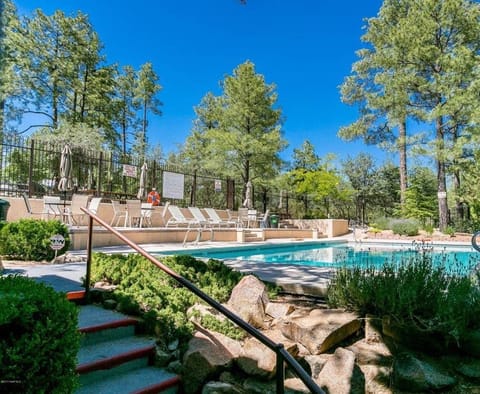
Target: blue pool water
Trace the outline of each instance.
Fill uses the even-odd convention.
[[[346,266],[358,266],[363,267],[372,266],[379,267],[386,263],[392,263],[396,264],[409,261],[413,258],[426,254],[430,255],[435,265],[444,265],[447,270],[458,272],[468,272],[472,268],[480,264],[480,253],[476,252],[471,248],[456,249],[438,248],[434,249],[428,246],[408,245],[403,246],[395,245],[382,247],[374,245],[351,246],[344,244],[327,244],[315,243],[313,244],[290,244],[286,245],[250,248],[239,247],[217,250],[213,249],[184,252],[199,258],[207,258],[223,260],[244,260],[272,264],[285,264],[336,268]]]

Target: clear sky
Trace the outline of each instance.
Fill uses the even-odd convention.
[[[193,109],[207,92],[220,93],[219,82],[236,67],[248,59],[255,64],[257,73],[263,74],[267,82],[276,84],[279,97],[278,104],[284,115],[284,136],[290,145],[282,156],[289,161],[293,149],[301,146],[304,140],[310,139],[320,157],[333,152],[341,159],[366,151],[383,160],[385,156],[381,151],[367,147],[361,143],[347,143],[337,137],[338,128],[354,120],[357,115],[357,110],[341,103],[338,87],[349,73],[356,58],[355,51],[365,46],[360,40],[365,23],[363,19],[375,16],[382,4],[381,0],[248,0],[244,6],[239,0],[114,0],[14,0],[20,13],[29,15],[38,7],[48,15],[59,9],[72,16],[78,10],[88,15],[104,46],[107,63],[117,63],[121,66],[129,64],[138,69],[141,64],[150,61],[160,78],[160,84],[164,87],[159,96],[163,104],[163,116],[151,118],[149,136],[151,143],[160,143],[165,153],[176,149],[189,134],[194,116]]]

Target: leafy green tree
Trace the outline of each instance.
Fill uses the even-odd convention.
[[[377,17],[368,20],[367,31],[361,39],[370,46],[357,52],[360,59],[352,66],[353,74],[345,79],[341,87],[342,100],[347,103],[359,105],[360,113],[359,119],[350,125],[340,129],[339,134],[341,138],[348,140],[361,138],[368,144],[375,144],[386,149],[397,151],[399,155],[400,187],[402,204],[407,186],[407,116],[413,113],[408,90],[409,76],[398,62],[393,54],[403,49],[395,47],[398,40],[394,36],[397,32],[390,28],[401,20],[408,11],[408,7],[401,1],[395,0],[391,1],[387,0],[383,5]]]
[[[434,132],[425,134],[430,140],[429,148],[423,152],[432,155],[436,162],[438,184],[438,212],[440,228],[445,229],[448,223],[447,184],[447,169],[455,139],[461,135],[467,136],[469,128],[464,126],[474,121],[472,108],[478,107],[478,96],[471,93],[478,90],[475,82],[478,72],[477,68],[480,44],[480,7],[478,3],[467,0],[427,0],[420,2],[413,0],[385,0],[377,18],[369,20],[366,37],[374,46],[374,50],[362,52],[367,67],[362,69],[360,82],[365,75],[366,87],[357,81],[351,85],[359,86],[349,100],[363,103],[361,107],[366,115],[360,119],[368,125],[370,119],[381,119],[388,115],[388,124],[399,125],[410,115],[431,126]],[[374,132],[373,136],[378,137],[380,133]]]
[[[438,218],[437,214],[436,203],[437,180],[435,175],[432,170],[426,167],[415,167],[410,175],[410,184],[406,194],[406,201],[401,212],[403,217],[419,219],[424,225],[429,221],[432,221]]]
[[[211,170],[226,177],[235,177],[240,176],[244,185],[249,181],[253,181],[261,187],[268,187],[270,181],[276,177],[282,164],[279,154],[286,144],[281,134],[281,111],[275,108],[277,97],[274,85],[266,84],[264,76],[256,73],[254,63],[247,61],[236,68],[231,76],[227,76],[221,83],[223,92],[217,98],[210,93],[206,95],[201,104],[197,109],[197,117],[192,135],[187,144],[190,153],[193,146],[200,146],[205,158],[202,162],[205,169]]]
[[[133,149],[141,158],[145,158],[147,147],[147,137],[148,115],[149,110],[152,114],[160,115],[161,113],[160,107],[162,104],[158,98],[157,95],[162,88],[158,81],[159,80],[158,76],[155,72],[151,63],[149,62],[142,65],[138,73],[135,94],[135,101],[142,111],[141,120],[141,130],[137,132]]]
[[[357,157],[353,158],[350,157],[343,161],[342,162],[343,173],[345,174],[350,183],[353,190],[353,195],[355,206],[355,214],[356,220],[366,224],[367,220],[367,210],[368,206],[375,198],[376,167],[372,156],[361,152]]]
[[[138,107],[135,96],[135,92],[137,81],[137,76],[133,67],[128,65],[123,67],[122,73],[118,75],[116,80],[117,90],[116,88],[117,94],[116,102],[119,114],[118,123],[120,130],[121,148],[123,155],[127,154],[128,135],[130,134],[132,129],[135,129],[138,125],[138,119],[136,114],[136,110]]]

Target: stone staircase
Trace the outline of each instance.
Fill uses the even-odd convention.
[[[136,320],[125,316],[119,313],[91,305],[80,306],[79,321],[79,330],[83,335],[79,352],[77,370],[80,376],[80,386],[75,393],[82,394],[158,393],[177,393],[179,389],[180,378],[174,374],[152,365],[155,353],[155,343],[153,339],[135,335]]]
[[[261,230],[249,229],[245,229],[243,230],[244,234],[244,242],[257,242],[264,241],[263,231]]]

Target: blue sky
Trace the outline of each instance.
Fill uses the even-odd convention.
[[[238,0],[207,0],[203,1],[181,0],[115,0],[13,0],[21,14],[30,14],[38,7],[49,15],[59,8],[69,16],[79,10],[88,15],[104,46],[107,63],[117,63],[121,66],[129,64],[136,68],[148,61],[152,62],[163,89],[159,96],[163,104],[163,116],[150,118],[149,138],[151,143],[160,143],[164,152],[175,151],[190,132],[194,113],[193,109],[207,92],[220,93],[219,82],[236,67],[248,59],[255,64],[257,72],[264,75],[267,82],[276,84],[284,119],[284,136],[290,145],[281,156],[289,161],[293,149],[301,146],[304,140],[310,140],[321,157],[334,152],[340,160],[366,150],[383,161],[386,154],[375,148],[367,147],[361,143],[344,142],[337,137],[338,128],[354,120],[357,115],[357,110],[341,103],[338,87],[349,73],[356,58],[355,51],[363,47],[360,38],[363,33],[364,19],[375,16],[383,2],[379,0],[348,1],[328,0],[248,0],[245,6]]]

